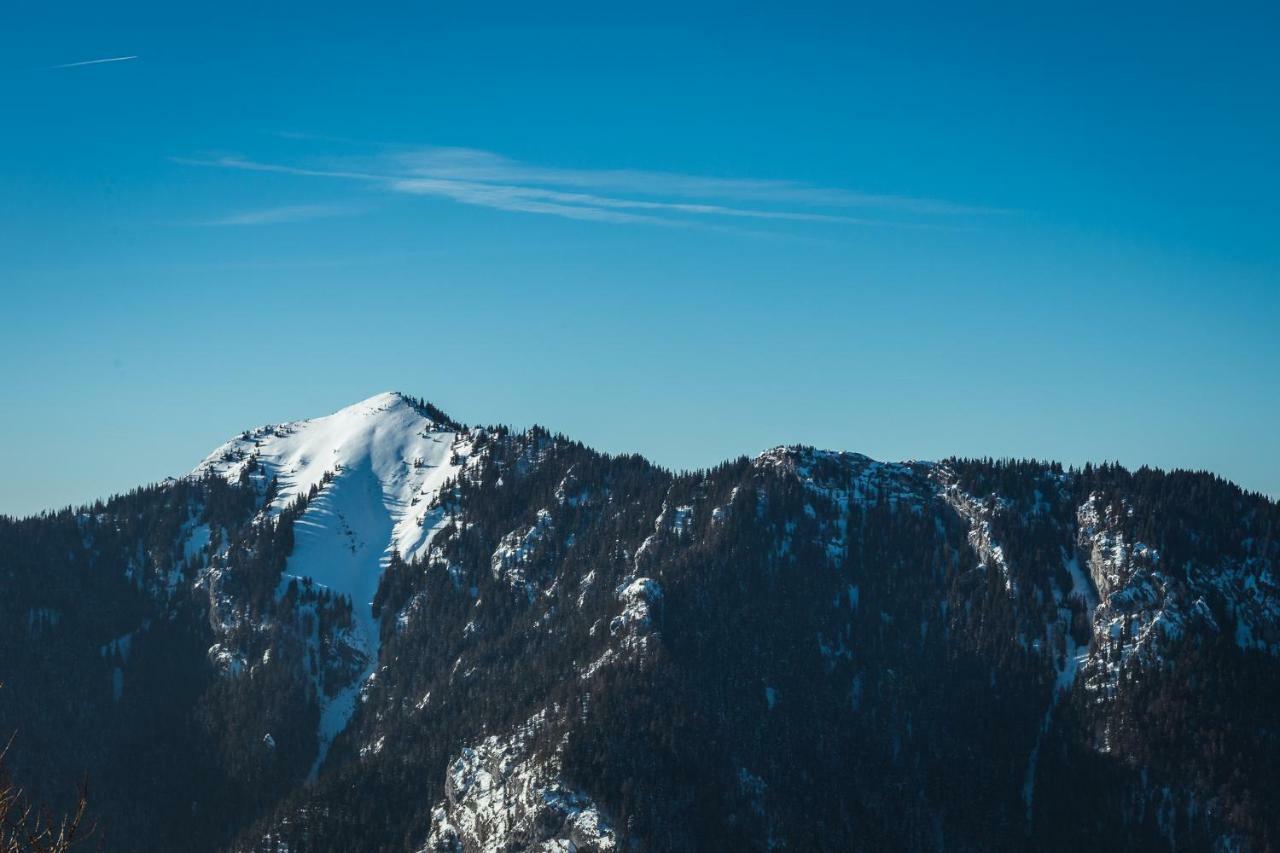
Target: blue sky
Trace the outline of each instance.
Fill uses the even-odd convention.
[[[131,4],[10,2],[0,14],[0,290],[5,308],[0,348],[0,512],[21,513],[86,500],[189,469],[226,437],[257,423],[319,415],[387,388],[422,394],[466,422],[542,423],[608,451],[637,451],[681,469],[793,441],[861,451],[880,458],[1011,455],[1211,469],[1250,488],[1280,496],[1280,109],[1280,14],[1264,5],[1158,6],[899,5],[551,4]]]

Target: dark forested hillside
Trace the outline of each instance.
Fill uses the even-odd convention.
[[[1280,506],[1207,474],[992,460],[883,464],[855,454],[782,447],[700,472],[673,474],[634,456],[607,456],[542,429],[466,428],[419,400],[383,394],[327,418],[253,430],[219,448],[193,475],[78,510],[0,522],[0,732],[17,731],[9,761],[14,777],[41,799],[68,804],[85,774],[107,849],[131,850],[1038,850],[1280,850]]]

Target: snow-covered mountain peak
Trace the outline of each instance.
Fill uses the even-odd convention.
[[[216,449],[193,472],[196,476],[212,473],[233,481],[246,477],[265,485],[275,479],[278,489],[271,508],[277,512],[324,481],[348,470],[369,469],[385,485],[392,506],[401,498],[411,500],[413,496],[405,493],[405,485],[423,485],[430,469],[438,467],[441,446],[451,444],[457,430],[447,417],[430,418],[426,406],[398,392],[383,392],[319,418],[262,426],[245,432]]]
[[[398,392],[385,392],[341,409],[331,415],[250,430],[220,446],[193,471],[193,477],[211,474],[233,481],[249,480],[265,495],[274,481],[276,492],[264,510],[275,516],[301,498],[307,499],[306,509],[294,524],[295,544],[284,571],[281,591],[294,578],[309,578],[315,583],[351,600],[356,630],[352,640],[365,659],[365,677],[377,663],[379,629],[371,607],[384,568],[396,552],[408,561],[425,556],[435,533],[449,521],[435,501],[442,487],[458,474],[472,447],[467,435],[437,409]],[[350,717],[362,678],[322,704],[322,751]]]
[[[306,529],[320,520],[315,515],[336,512],[343,526],[384,557],[396,550],[407,559],[421,553],[429,540],[431,527],[425,523],[429,508],[442,484],[455,474],[471,448],[446,416],[429,417],[428,406],[398,392],[384,392],[323,417],[255,428],[217,447],[193,472],[196,477],[210,473],[235,481],[246,478],[265,489],[274,480],[277,488],[269,510],[276,514],[301,496],[315,498],[301,525]]]
[[[426,401],[400,391],[391,390],[380,393],[346,407],[335,414],[352,413],[363,413],[367,416],[376,416],[406,408],[414,411],[438,429],[455,429],[459,426],[443,412]]]
[[[381,392],[361,401],[352,404],[339,411],[356,410],[368,410],[371,414],[385,408],[405,403],[407,399],[406,395],[401,392],[393,390]]]

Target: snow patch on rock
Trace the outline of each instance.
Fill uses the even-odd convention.
[[[1006,507],[998,497],[986,502],[966,492],[948,478],[948,472],[940,468],[938,474],[942,484],[941,497],[968,525],[967,541],[979,561],[979,568],[983,570],[994,568],[1000,572],[1006,591],[1010,597],[1017,597],[1018,589],[1007,560],[1004,548],[996,541],[991,523],[996,514]]]
[[[532,558],[539,543],[554,527],[550,510],[539,509],[534,523],[526,529],[518,529],[505,534],[491,557],[491,568],[494,579],[503,581],[514,590],[525,593],[531,602],[537,593],[537,587],[527,576],[525,568]]]
[[[448,767],[445,783],[445,798],[433,809],[431,830],[419,853],[502,853],[513,850],[609,853],[618,849],[618,837],[609,820],[588,795],[572,787],[561,775],[562,739],[550,755],[539,756],[533,744],[546,725],[546,713],[540,713],[506,735],[488,737],[475,746],[464,748]]]

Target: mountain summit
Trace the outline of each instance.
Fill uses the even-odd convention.
[[[383,570],[397,554],[408,561],[420,559],[445,517],[432,509],[441,487],[457,476],[472,446],[446,417],[432,420],[425,405],[397,392],[384,392],[320,418],[255,428],[220,446],[195,469],[193,477],[210,475],[249,485],[268,497],[263,510],[273,517],[302,498],[311,500],[294,521],[295,543],[282,574],[281,585],[305,579],[353,604],[354,627],[344,639],[350,652],[366,661],[361,676],[335,695],[322,695],[321,751],[316,761],[351,716],[360,684],[372,673],[378,657],[379,631],[371,610]]]
[[[313,512],[346,518],[350,513],[358,551],[376,547],[383,564],[393,550],[408,558],[416,557],[430,537],[431,528],[425,525],[427,509],[442,483],[456,475],[467,450],[453,447],[458,434],[456,424],[431,420],[423,405],[397,392],[383,392],[328,416],[250,430],[220,446],[195,469],[193,476],[212,474],[232,482],[247,481],[261,489],[274,483],[269,509],[273,514],[331,481],[335,485],[325,490],[324,510],[314,507]]]
[[[858,454],[784,446],[696,473],[674,474],[634,456],[610,457],[540,429],[468,428],[421,400],[386,392],[325,417],[251,429],[218,448],[189,475],[74,511],[0,522],[0,730],[20,730],[10,756],[16,775],[55,803],[87,771],[109,849],[280,851],[938,850],[1268,850],[1280,847],[1280,538],[1280,506],[1207,474],[991,460],[883,463]]]

